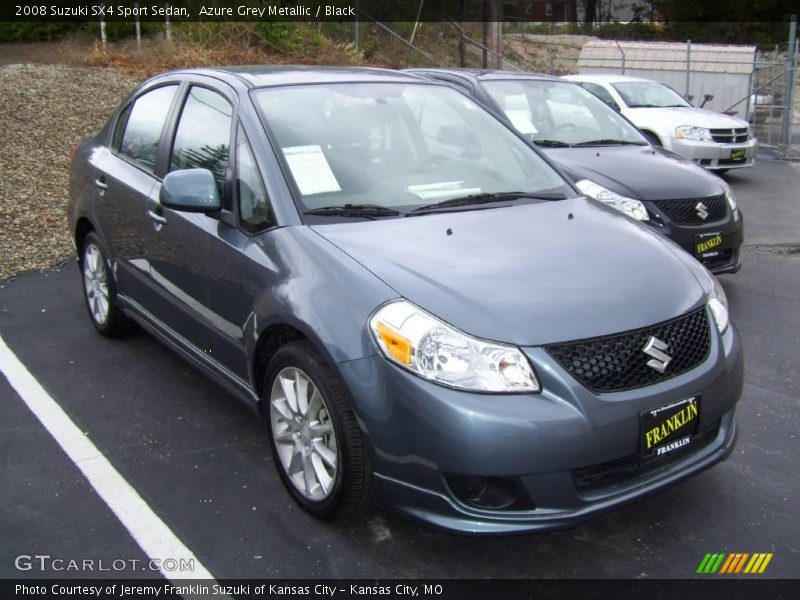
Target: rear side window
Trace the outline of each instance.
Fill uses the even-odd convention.
[[[170,161],[170,171],[193,168],[204,168],[211,171],[217,182],[221,199],[225,202],[224,185],[228,166],[232,120],[232,106],[223,96],[216,92],[199,86],[193,86],[189,92],[177,128]]]
[[[174,85],[167,85],[148,92],[139,97],[126,112],[130,111],[119,144],[119,152],[128,157],[146,169],[152,172],[155,166],[157,150],[164,125],[178,86]]]

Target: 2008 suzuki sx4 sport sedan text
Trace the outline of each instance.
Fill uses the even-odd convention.
[[[736,435],[734,409],[742,391],[743,357],[721,285],[702,265],[670,241],[613,208],[583,196],[512,128],[454,89],[415,76],[375,69],[255,68],[184,70],[154,77],[135,89],[100,132],[77,145],[72,166],[70,216],[90,318],[101,334],[118,335],[137,322],[263,415],[277,470],[290,494],[307,512],[323,518],[363,512],[375,500],[386,509],[450,531],[480,533],[534,531],[575,525],[595,514],[650,494],[713,465],[730,454]]]

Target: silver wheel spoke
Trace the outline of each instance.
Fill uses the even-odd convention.
[[[333,469],[337,468],[336,467],[336,454],[326,446],[320,441],[314,441],[313,446],[315,452],[327,465]]]
[[[314,420],[318,419],[319,412],[323,405],[322,402],[322,397],[317,388],[315,386],[313,392],[309,401],[306,413],[307,418]]]
[[[333,481],[326,469],[320,457],[316,454],[312,454],[310,458],[316,479],[322,489],[323,493],[327,493]]]
[[[272,400],[271,404],[272,410],[276,413],[282,418],[288,421],[292,419],[293,417],[291,410],[288,406],[287,402],[283,399],[275,399],[277,400]]]
[[[333,433],[333,428],[331,423],[318,423],[308,426],[311,432],[314,439]]]
[[[279,377],[279,381],[287,404],[292,413],[297,413],[297,400],[293,382],[286,377]]]

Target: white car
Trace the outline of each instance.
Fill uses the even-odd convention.
[[[734,168],[749,167],[753,165],[758,143],[746,121],[714,111],[694,107],[677,92],[665,84],[647,79],[621,75],[570,75],[562,78],[578,83],[625,116],[649,138],[651,142],[683,156],[706,168],[720,173]]]

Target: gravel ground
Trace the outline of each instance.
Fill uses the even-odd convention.
[[[99,129],[122,98],[137,82],[115,69],[99,68],[76,68],[61,66],[7,65],[0,68],[0,204],[0,280],[25,270],[49,268],[73,254],[68,232],[65,212],[68,196],[70,153],[73,144],[85,136]]]

